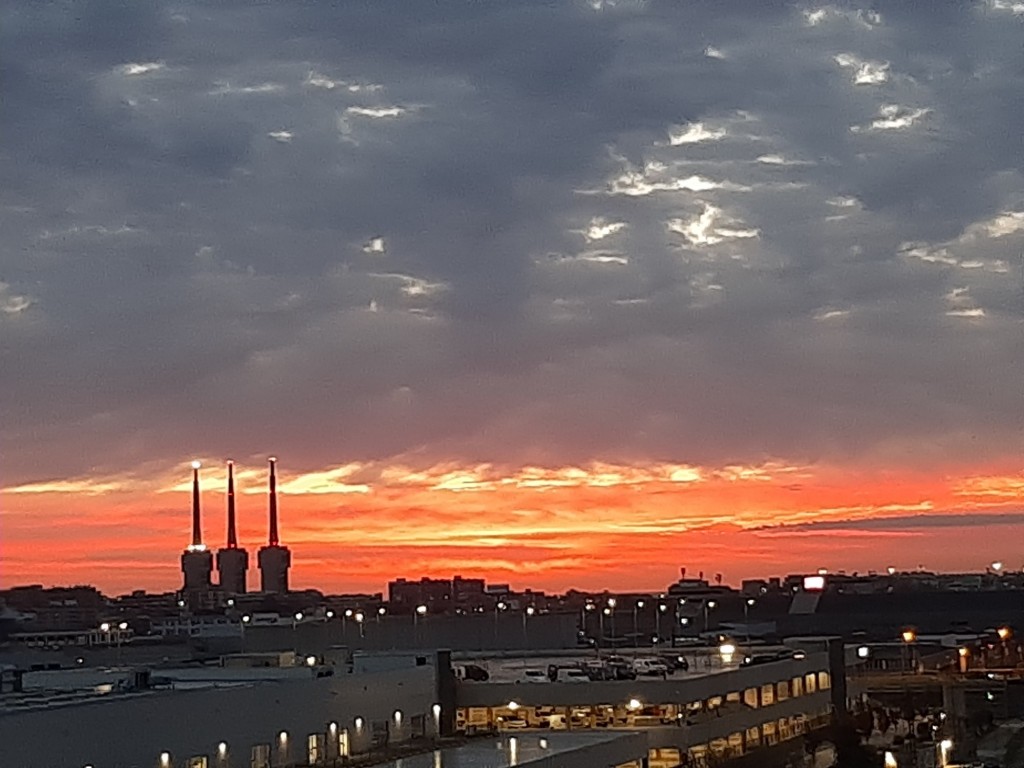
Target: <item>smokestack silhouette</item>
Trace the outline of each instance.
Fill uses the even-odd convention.
[[[291,563],[291,557],[289,549],[279,543],[277,508],[276,473],[276,457],[270,457],[269,492],[269,543],[258,551],[258,563],[261,576],[261,591],[265,593],[289,593],[289,570]]]
[[[202,544],[201,526],[200,515],[200,500],[199,473],[200,461],[193,461],[192,514],[192,546],[199,548]]]
[[[277,509],[276,474],[276,458],[272,456],[269,460],[270,467],[269,486],[269,546],[277,546],[279,543]]]
[[[228,471],[227,506],[228,521],[227,536],[227,548],[232,549],[238,548],[237,547],[235,504],[233,474],[233,461],[227,461]]]

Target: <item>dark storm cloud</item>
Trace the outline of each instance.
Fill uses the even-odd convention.
[[[927,515],[904,515],[865,519],[824,520],[797,524],[761,527],[754,530],[762,533],[781,534],[796,532],[827,532],[831,531],[862,532],[882,531],[893,532],[923,530],[939,528],[953,528],[1016,525],[1024,524],[1024,513],[989,513],[974,512]]]
[[[844,4],[616,2],[516,3],[161,4],[97,2],[2,5],[4,86],[0,162],[0,343],[8,482],[206,454],[281,453],[299,468],[396,455],[502,462],[609,459],[729,462],[774,457],[916,464],[986,458],[1019,449],[1020,308],[1016,256],[1024,241],[1024,183],[1021,178],[1019,18],[1010,4]]]

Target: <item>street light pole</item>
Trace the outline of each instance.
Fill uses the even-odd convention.
[[[413,616],[414,622],[414,638],[417,643],[419,642],[419,631],[418,627],[419,623],[419,618],[427,613],[428,608],[424,603],[416,606]]]
[[[751,637],[749,623],[749,609],[757,602],[752,598],[747,598],[744,602],[744,621],[746,642],[749,644]]]
[[[118,624],[117,645],[117,663],[120,664],[122,660],[122,654],[121,649],[123,637],[123,633],[127,630],[129,625],[123,621]]]
[[[656,618],[656,626],[657,644],[661,644],[661,614],[667,611],[667,606],[663,603],[659,603],[655,614]]]
[[[528,606],[523,613],[523,626],[524,648],[529,648],[528,633],[528,619],[534,615],[535,611],[534,606]]]
[[[499,612],[503,611],[507,609],[507,604],[503,601],[499,601],[495,604],[494,617],[494,633],[495,647],[497,647],[499,632]]]
[[[638,647],[639,638],[638,633],[638,610],[644,607],[645,604],[643,600],[639,600],[634,604],[633,611],[633,626],[634,648]]]
[[[715,600],[706,600],[704,603],[704,632],[707,633],[709,629],[709,611],[717,606]]]
[[[614,639],[616,635],[615,624],[615,608],[617,604],[617,598],[611,597],[607,600],[610,623],[610,638]]]

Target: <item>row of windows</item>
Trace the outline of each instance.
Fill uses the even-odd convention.
[[[697,768],[720,764],[724,761],[741,756],[763,746],[771,746],[800,736],[811,730],[828,725],[830,714],[824,713],[811,716],[797,716],[768,721],[759,726],[731,734],[725,738],[716,739],[706,744],[692,745],[687,749],[688,765]]]
[[[819,691],[829,690],[831,686],[830,674],[826,671],[822,671],[815,673],[809,673],[804,676],[795,677],[789,680],[766,684],[758,688],[751,688],[744,690],[743,701],[748,707],[755,708],[767,706],[792,698],[813,694]]]
[[[281,731],[272,743],[257,744],[241,749],[233,747],[226,742],[219,743],[213,756],[201,755],[180,759],[165,751],[159,755],[158,768],[268,768],[286,765],[300,765],[319,766],[333,764],[338,758],[347,758],[357,753],[384,746],[391,742],[428,736],[428,722],[434,722],[431,732],[436,733],[439,727],[440,707],[434,704],[432,717],[422,715],[404,716],[401,711],[396,711],[390,720],[365,722],[360,716],[354,719],[352,729],[342,728],[335,722],[330,723],[326,731],[307,735],[304,743],[295,744],[292,736],[286,731]]]

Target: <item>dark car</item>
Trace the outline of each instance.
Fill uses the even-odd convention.
[[[685,671],[689,670],[689,664],[685,657],[681,654],[671,653],[673,654],[661,654],[659,658],[668,666],[670,673],[678,670]]]
[[[798,650],[785,650],[776,652],[748,655],[744,657],[741,666],[751,666],[788,660],[801,659],[805,658],[805,652]]]
[[[637,675],[630,661],[621,657],[611,657],[606,662],[606,667],[610,672],[610,679],[617,680],[635,680]]]

